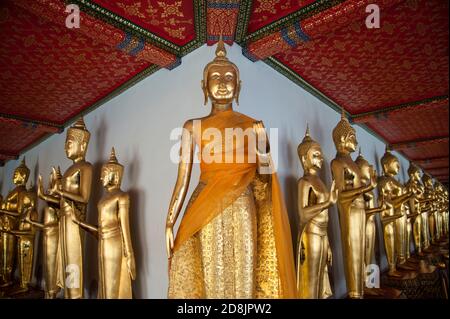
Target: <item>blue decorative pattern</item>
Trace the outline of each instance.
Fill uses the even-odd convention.
[[[295,41],[289,37],[288,33],[288,29],[287,28],[283,28],[280,32],[283,39],[288,45],[292,47],[296,47],[297,45],[296,41]]]
[[[144,49],[145,45],[145,43],[143,39],[138,39],[138,45],[136,47],[129,51],[129,53],[131,56],[135,56]]]
[[[296,33],[298,37],[301,41],[306,42],[310,41],[310,38],[303,30],[300,22],[294,24],[295,30]]]
[[[132,35],[129,33],[125,33],[125,38],[122,42],[117,45],[117,49],[122,50],[123,50],[127,47],[128,47],[132,39]]]

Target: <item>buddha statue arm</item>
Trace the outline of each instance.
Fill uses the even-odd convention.
[[[191,175],[194,152],[194,143],[192,121],[187,121],[184,126],[181,139],[180,160],[178,168],[178,174],[177,179],[169,206],[167,219],[166,222],[166,245],[168,257],[171,258],[174,244],[173,227],[178,217],[184,202],[187,193]]]
[[[19,213],[15,212],[2,209],[0,210],[0,214],[8,215],[9,216],[14,217],[18,217],[19,215]]]
[[[377,186],[375,172],[371,177],[369,185],[360,187],[355,189],[345,190],[344,168],[340,163],[335,160],[333,160],[331,164],[332,174],[333,177],[336,182],[337,187],[339,191],[339,197],[340,201],[345,202],[351,202],[355,199],[363,194],[368,192],[374,189]]]
[[[124,195],[119,198],[118,208],[119,206],[119,219],[123,242],[124,248],[124,254],[127,259],[127,265],[130,276],[133,280],[136,278],[136,268],[135,263],[134,252],[132,246],[130,229],[129,224],[129,195]]]
[[[367,217],[369,217],[378,213],[380,213],[386,209],[386,206],[383,202],[383,205],[379,207],[374,208],[366,209],[366,213]]]
[[[78,225],[85,230],[98,239],[98,227],[79,220],[75,213],[73,212],[75,211],[71,211],[72,219],[73,222]]]
[[[62,197],[70,200],[75,202],[87,204],[89,199],[91,190],[92,172],[92,167],[88,166],[84,166],[80,168],[80,178],[79,193],[74,193],[64,190],[58,190],[57,193]]]
[[[411,198],[414,194],[410,192],[408,192],[404,194],[393,198],[391,198],[392,203],[394,206],[396,208],[400,206]]]
[[[335,187],[335,182],[333,181],[330,192],[327,199],[323,202],[313,205],[309,205],[309,198],[310,184],[303,178],[299,180],[298,191],[298,199],[299,197],[298,209],[300,216],[301,223],[304,224],[308,223],[309,221],[333,204],[336,200],[337,194]]]
[[[253,131],[255,132],[256,136],[257,145],[256,146],[257,162],[258,166],[258,172],[262,175],[270,174],[274,172],[274,168],[270,152],[270,146],[269,142],[264,125],[262,121],[255,121],[253,124]]]

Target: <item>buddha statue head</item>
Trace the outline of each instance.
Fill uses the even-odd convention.
[[[420,179],[420,169],[412,162],[409,163],[408,174],[409,176],[412,181],[419,181]]]
[[[74,160],[80,159],[84,159],[87,149],[90,138],[90,134],[85,125],[83,118],[79,118],[72,127],[68,128],[65,148],[66,154],[69,159]]]
[[[121,182],[122,180],[124,167],[118,163],[116,156],[114,146],[111,151],[110,158],[108,162],[102,166],[101,174],[101,178],[102,184],[105,188],[109,189],[120,188]]]
[[[238,68],[234,63],[230,62],[226,56],[227,53],[221,36],[216,49],[214,60],[207,64],[204,69],[203,75],[203,79],[201,82],[205,100],[204,104],[206,105],[209,97],[213,104],[221,104],[226,105],[231,104],[234,99],[238,105],[239,103],[239,96],[241,85]]]
[[[299,144],[297,149],[298,155],[305,173],[312,171],[318,172],[322,167],[323,161],[323,155],[322,150],[320,144],[315,141],[310,137],[309,127],[308,124],[306,130],[305,135],[301,143]]]
[[[355,129],[351,126],[345,114],[345,110],[342,108],[341,119],[334,129],[332,133],[333,141],[338,152],[351,153],[355,151],[357,146],[356,133]]]
[[[30,174],[30,171],[25,162],[25,157],[24,157],[21,162],[21,163],[14,171],[13,179],[13,183],[17,186],[22,186],[26,185],[27,182]]]
[[[385,153],[381,159],[381,163],[383,170],[384,174],[387,176],[394,176],[398,174],[400,169],[400,164],[398,158],[391,153],[388,145],[386,145]]]
[[[433,186],[433,181],[430,175],[426,173],[425,172],[422,176],[422,181],[425,187],[428,188],[432,188]]]
[[[359,152],[358,156],[355,161],[359,168],[361,173],[361,181],[366,184],[370,182],[371,177],[373,174],[373,167],[363,156],[361,152],[361,148],[359,148]]]
[[[50,174],[49,185],[49,194],[54,194],[56,190],[60,188],[62,181],[62,176],[61,171],[59,165],[57,168],[53,167],[52,166],[52,170]]]

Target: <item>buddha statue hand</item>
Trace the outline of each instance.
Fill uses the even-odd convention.
[[[40,173],[38,177],[37,188],[37,194],[39,198],[42,198],[44,195],[44,191],[42,179],[42,175]]]
[[[173,226],[172,224],[166,224],[166,247],[167,251],[168,259],[171,259],[174,245]]]
[[[374,188],[377,186],[377,173],[375,169],[372,172],[370,181],[370,185],[373,189]]]
[[[129,254],[127,257],[127,264],[128,272],[132,280],[135,280],[136,276],[136,270],[135,259],[134,254]]]
[[[256,141],[257,148],[256,150],[258,154],[266,155],[270,152],[268,140],[265,128],[262,121],[255,121],[253,124],[253,131],[255,132],[257,140]]]

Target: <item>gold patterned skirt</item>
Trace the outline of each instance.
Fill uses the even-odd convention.
[[[169,275],[169,298],[278,298],[281,293],[280,281],[270,205],[266,192],[266,188],[263,182],[255,178],[254,182],[231,204],[221,208],[221,213],[182,245],[173,255]],[[194,201],[205,185],[201,182],[197,187],[190,200],[188,206]]]

